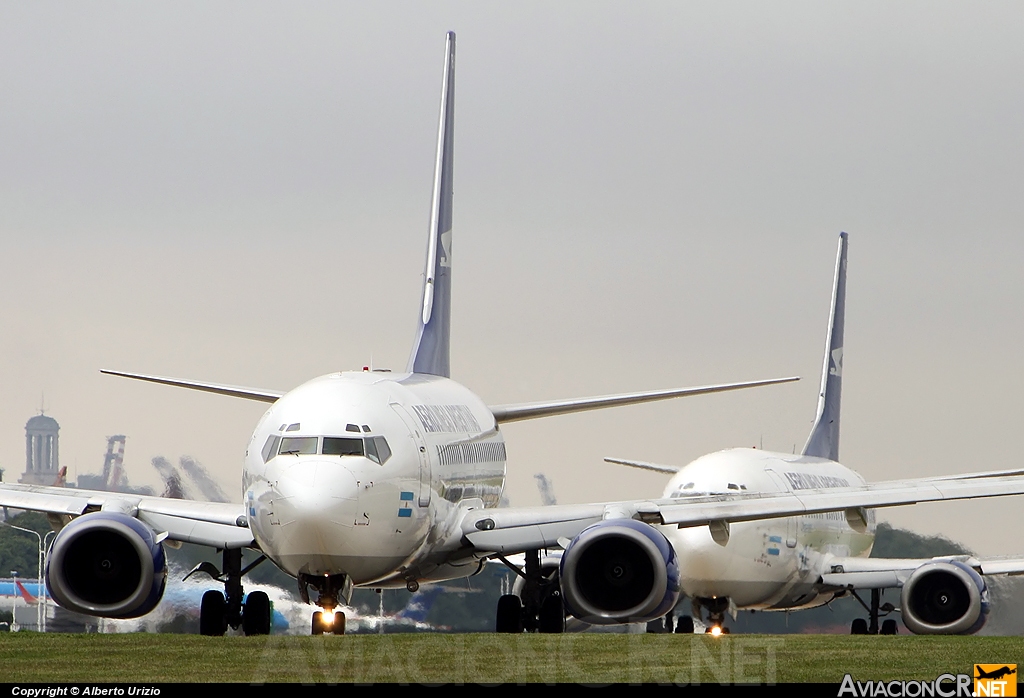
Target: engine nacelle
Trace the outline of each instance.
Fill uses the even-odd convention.
[[[166,583],[167,567],[163,548],[150,528],[133,517],[118,512],[97,512],[78,517],[62,528],[54,540],[48,556],[45,571],[45,582],[50,595],[64,608],[89,615],[116,618],[132,618],[141,616],[153,610],[162,597]]]
[[[645,622],[661,617],[675,606],[680,594],[680,576],[675,550],[663,534],[650,525],[631,519],[609,519],[594,524],[582,531],[570,544],[562,555],[559,573],[564,603],[569,612],[577,618],[591,624],[608,624]]]
[[[971,634],[978,631],[985,623],[989,608],[987,587],[981,576],[971,568],[963,563],[954,561],[927,563],[915,570],[903,586],[901,594],[901,612],[904,623],[908,629],[917,634]]]

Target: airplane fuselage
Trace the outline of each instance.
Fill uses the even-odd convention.
[[[256,427],[245,455],[243,493],[249,526],[263,553],[293,577],[347,575],[355,586],[405,586],[408,579],[438,580],[470,575],[479,568],[469,563],[456,569],[445,563],[446,552],[459,545],[461,515],[465,510],[497,506],[505,479],[505,443],[490,410],[474,393],[451,379],[416,374],[366,371],[331,374],[306,382],[274,403]],[[816,583],[831,557],[868,556],[873,542],[874,514],[867,511],[866,525],[855,530],[842,511],[805,516],[732,523],[726,545],[716,542],[708,527],[662,528],[679,555],[683,592],[692,598],[728,597],[737,608],[776,609],[807,607],[827,602],[832,595],[816,593]],[[665,486],[665,499],[712,493],[744,495],[864,485],[863,477],[830,460],[750,449],[733,449],[705,455],[681,469]]]
[[[308,381],[274,403],[257,425],[244,458],[243,493],[249,526],[262,551],[283,570],[294,576],[348,575],[354,585],[404,586],[407,579],[427,580],[465,576],[478,570],[476,566],[445,570],[443,552],[460,537],[459,514],[466,509],[497,505],[505,478],[505,444],[490,410],[475,394],[451,379],[417,374],[365,371],[330,374]]]
[[[729,525],[729,536],[725,545],[715,541],[708,526],[681,528],[667,526],[662,529],[678,553],[683,593],[692,598],[727,598],[739,609],[781,609],[804,608],[824,604],[833,597],[831,593],[819,594],[815,585],[833,557],[869,556],[876,526],[873,510],[863,512],[864,525],[853,528],[844,512],[838,512],[733,523]],[[663,497],[678,498],[709,493],[748,495],[759,493],[798,493],[802,489],[863,486],[866,482],[855,472],[838,463],[826,459],[749,449],[730,449],[703,456],[684,467],[667,484]]]

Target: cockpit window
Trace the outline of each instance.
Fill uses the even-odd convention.
[[[391,451],[383,435],[374,437],[367,437],[365,440],[366,453],[367,457],[379,464],[383,465],[391,457]]]
[[[346,431],[351,432],[359,433],[360,431],[359,427],[357,425],[353,424],[347,424],[346,429]]]
[[[380,463],[379,457],[377,451],[376,444],[373,438],[366,438],[364,443],[367,457],[375,462]]]
[[[299,431],[301,426],[300,423],[294,423],[289,425],[283,430],[290,432],[295,431]]]
[[[262,455],[264,462],[267,462],[277,454],[278,446],[280,441],[280,437],[272,434],[268,439],[262,451]]]
[[[363,438],[333,437],[324,437],[323,451],[323,455],[333,455],[344,456],[349,455],[360,456],[364,455]]]
[[[282,439],[279,453],[282,455],[298,455],[317,454],[318,437],[287,437]]]
[[[377,462],[383,465],[391,456],[391,450],[384,436],[375,436],[367,439],[368,444],[371,440],[375,445],[378,458]]]

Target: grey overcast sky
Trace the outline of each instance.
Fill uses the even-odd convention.
[[[458,32],[454,252],[453,375],[492,404],[789,375],[805,377],[793,385],[508,425],[508,495],[515,505],[539,504],[533,474],[545,472],[562,503],[659,495],[666,478],[602,463],[605,454],[679,465],[725,447],[801,448],[813,417],[838,232],[851,233],[841,459],[872,480],[1023,466],[1021,459],[1024,221],[1024,6],[1019,3],[873,2],[412,2],[29,3],[0,1],[0,237],[3,257],[0,350],[0,465],[12,481],[24,470],[24,423],[41,405],[61,423],[61,459],[73,475],[100,470],[107,435],[127,434],[126,464],[133,483],[160,486],[150,458],[194,455],[237,497],[243,450],[262,409],[258,404],[100,376],[105,367],[285,390],[319,374],[366,365],[404,369],[413,334],[426,234],[445,30]],[[1020,499],[920,506],[882,512],[885,521],[959,539],[980,553],[1022,553]]]

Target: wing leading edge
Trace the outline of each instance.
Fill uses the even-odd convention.
[[[941,478],[881,482],[855,488],[804,490],[774,494],[718,494],[669,499],[471,511],[464,520],[462,527],[464,537],[476,554],[515,553],[545,547],[559,547],[559,538],[572,538],[589,525],[606,518],[633,518],[648,523],[687,527],[843,511],[853,526],[863,521],[862,509],[909,505],[922,502],[966,499],[1024,494],[1024,476],[982,477],[966,474],[957,479]]]
[[[61,517],[68,516],[75,517],[97,511],[117,511],[137,518],[147,523],[158,533],[166,533],[166,539],[200,544],[220,548],[240,548],[254,545],[254,539],[246,524],[245,513],[242,504],[197,501],[134,495],[122,493],[8,483],[0,483],[0,506],[46,513]]]

